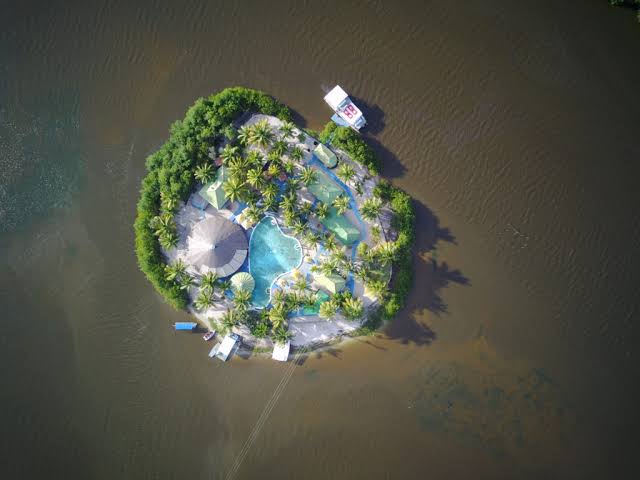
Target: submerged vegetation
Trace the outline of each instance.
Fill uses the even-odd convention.
[[[376,185],[373,195],[363,200],[360,209],[363,219],[369,223],[374,243],[370,245],[361,242],[353,259],[332,233],[311,228],[309,220],[323,221],[335,212],[340,215],[355,207],[347,195],[339,195],[329,203],[299,201],[297,191],[318,181],[318,171],[300,163],[305,153],[300,147],[290,144],[288,140],[304,141],[305,135],[291,123],[288,109],[263,92],[236,87],[197,101],[187,112],[185,119],[172,124],[169,140],[145,161],[148,172],[143,180],[135,224],[136,252],[140,268],[167,302],[177,309],[185,309],[190,303],[199,313],[224,300],[229,307],[217,324],[222,332],[244,323],[256,338],[271,337],[274,342],[283,342],[290,338],[287,317],[303,308],[317,308],[321,317],[330,319],[339,312],[349,320],[367,319],[362,331],[376,329],[383,319],[391,319],[403,306],[412,282],[413,209],[411,197],[385,180]],[[378,299],[375,312],[365,312],[364,302],[347,291],[336,292],[327,299],[319,300],[303,276],[297,277],[288,291],[279,290],[272,294],[270,307],[260,311],[251,308],[251,293],[233,288],[228,279],[220,279],[213,273],[192,277],[181,260],[167,265],[164,253],[178,245],[179,237],[174,217],[181,202],[186,202],[198,183],[203,184],[222,178],[222,189],[229,200],[247,203],[242,215],[253,225],[269,212],[277,212],[284,225],[307,246],[323,245],[326,255],[321,263],[313,266],[311,271],[344,282],[351,273]],[[370,146],[354,131],[329,123],[319,136],[363,166],[366,178],[372,179],[379,171],[379,162]],[[344,161],[336,171],[339,178],[362,196],[362,182],[358,180],[353,162]],[[258,113],[277,117],[285,123],[274,129],[266,120],[240,127],[235,123],[252,113]],[[397,236],[394,240],[382,239],[379,221],[383,212],[392,217],[391,225]],[[188,291],[197,284],[197,292],[191,300]]]

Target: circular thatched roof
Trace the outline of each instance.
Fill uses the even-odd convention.
[[[250,273],[246,272],[237,272],[231,279],[231,286],[234,291],[243,290],[247,291],[252,293],[255,287],[255,281],[253,277]]]
[[[247,256],[248,244],[245,233],[240,226],[221,216],[217,215],[200,221],[194,226],[187,239],[187,251],[186,260],[200,270],[206,270],[213,271],[221,277],[228,276],[240,268]]]

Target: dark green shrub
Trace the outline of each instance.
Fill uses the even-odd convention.
[[[349,128],[339,126],[332,122],[329,122],[320,134],[319,138],[324,144],[331,140],[331,144],[343,150],[355,161],[367,167],[370,172],[374,175],[378,174],[380,170],[380,162],[372,148],[365,142],[360,134]]]
[[[239,116],[248,112],[272,115],[284,120],[291,121],[291,116],[288,108],[262,92],[235,86],[208,97],[198,99],[187,111],[183,120],[176,121],[171,125],[169,139],[159,150],[149,156],[145,163],[148,173],[143,180],[134,228],[135,234],[135,248],[140,268],[156,289],[170,305],[178,309],[183,309],[189,304],[186,292],[173,282],[165,280],[164,275],[165,260],[162,254],[158,240],[149,224],[152,218],[159,214],[161,193],[187,200],[194,187],[195,181],[193,174],[196,167],[207,161],[209,148],[224,137],[233,139],[233,132],[230,126]]]

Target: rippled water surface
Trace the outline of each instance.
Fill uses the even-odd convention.
[[[631,12],[609,7],[606,1],[530,2],[313,2],[31,1],[0,1],[0,379],[0,471],[6,479],[307,478],[622,478],[634,460],[637,426],[639,236],[637,171],[640,106],[640,29]],[[166,307],[136,268],[131,227],[145,158],[165,140],[168,128],[197,97],[236,83],[268,91],[293,108],[304,125],[317,129],[330,118],[322,93],[338,82],[357,98],[372,126],[365,135],[384,160],[384,174],[417,199],[416,281],[406,309],[382,336],[357,340],[310,356],[287,377],[287,366],[255,358],[213,363],[200,336],[175,335],[169,325],[187,317]],[[271,416],[259,421],[266,406]]]

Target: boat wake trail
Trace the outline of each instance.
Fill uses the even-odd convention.
[[[268,401],[250,433],[241,450],[237,455],[234,463],[225,476],[225,480],[233,480],[242,464],[247,454],[253,445],[256,439],[269,417],[273,409],[279,400],[287,385],[298,363],[299,358],[308,351],[308,347],[303,347],[298,351],[285,371],[281,380],[275,389],[269,401]]]

